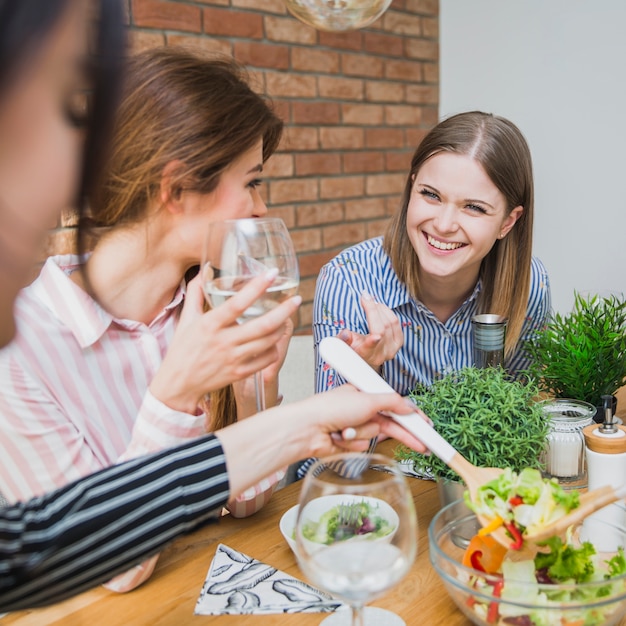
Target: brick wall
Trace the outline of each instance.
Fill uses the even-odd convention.
[[[170,44],[192,45],[232,55],[249,67],[255,89],[271,96],[287,126],[278,153],[267,163],[263,191],[272,215],[282,217],[289,228],[300,259],[302,302],[296,332],[310,333],[315,278],[322,264],[349,245],[382,233],[389,217],[397,208],[412,152],[424,133],[437,122],[439,93],[438,82],[438,0],[394,0],[387,12],[367,29],[342,33],[319,32],[295,19],[286,11],[282,0],[127,0],[131,40],[134,50]],[[72,216],[67,214],[50,237],[47,253],[69,251],[72,243]]]

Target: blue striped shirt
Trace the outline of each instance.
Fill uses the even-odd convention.
[[[377,237],[346,249],[322,268],[317,281],[314,308],[313,330],[316,356],[316,392],[322,392],[346,382],[319,357],[317,346],[323,337],[335,335],[344,328],[362,334],[368,334],[367,320],[360,302],[361,294],[367,291],[376,301],[386,304],[399,318],[405,342],[395,357],[384,364],[383,374],[391,386],[400,394],[407,395],[418,383],[430,385],[437,377],[473,364],[473,341],[471,319],[476,313],[480,282],[459,309],[444,324],[420,302],[411,297],[407,288],[398,278],[387,255],[382,248],[382,237]],[[531,260],[531,277],[527,312],[518,347],[538,328],[545,324],[550,313],[551,301],[548,276],[545,267],[538,258]],[[506,369],[513,375],[528,367],[529,361],[523,350],[518,348],[505,363]]]

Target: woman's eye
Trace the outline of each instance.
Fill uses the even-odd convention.
[[[263,181],[261,179],[255,178],[257,179],[254,179],[248,183],[248,187],[255,189],[262,185]]]
[[[423,189],[419,190],[419,192],[422,196],[436,200],[439,200],[439,196],[435,193],[429,190],[425,189]]]
[[[67,121],[74,127],[80,129],[84,128],[87,126],[89,114],[89,97],[87,91],[75,91],[69,96],[64,104],[64,114]]]
[[[481,214],[486,214],[487,212],[484,208],[478,205],[473,204],[470,204],[466,205],[467,210],[468,209],[472,212],[478,213]]]

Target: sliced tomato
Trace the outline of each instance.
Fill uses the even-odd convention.
[[[514,542],[510,545],[510,549],[515,550],[521,550],[523,543],[523,538],[521,530],[517,526],[513,521],[509,523],[504,523],[504,526],[511,536]]]
[[[493,601],[488,605],[487,618],[487,623],[492,624],[496,623],[498,618],[499,610],[499,606],[498,602]],[[501,597],[501,594],[504,583],[501,579],[494,586],[493,592],[493,596],[498,598]]]

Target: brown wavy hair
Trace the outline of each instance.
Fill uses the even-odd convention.
[[[402,198],[400,210],[393,217],[384,236],[384,247],[400,280],[405,284],[414,297],[419,298],[420,288],[418,275],[419,261],[409,239],[406,227],[407,210],[415,176],[426,160],[438,153],[447,152],[469,156],[481,165],[492,182],[505,197],[507,215],[517,206],[523,206],[522,214],[505,238],[497,241],[482,262],[480,270],[481,291],[478,302],[479,312],[499,314],[508,318],[505,349],[506,356],[513,353],[518,343],[526,313],[529,293],[534,205],[534,187],[531,154],[525,138],[517,127],[507,119],[478,111],[457,114],[441,122],[428,133],[414,153]]]
[[[199,51],[176,47],[149,49],[130,58],[128,63],[122,101],[119,108],[111,156],[105,178],[98,194],[92,198],[91,222],[83,225],[111,226],[138,221],[143,218],[149,202],[157,198],[164,168],[173,161],[181,163],[172,179],[172,194],[182,191],[209,193],[215,189],[224,170],[262,138],[264,162],[276,149],[282,136],[283,122],[275,113],[269,101],[251,89],[245,69],[230,57],[203,54]]]
[[[118,225],[137,223],[145,217],[148,206],[158,197],[163,172],[168,162],[180,163],[170,182],[171,194],[176,195],[183,191],[209,193],[216,188],[223,172],[232,162],[263,140],[263,161],[267,160],[277,148],[282,135],[283,122],[275,113],[270,101],[252,90],[245,69],[232,58],[179,47],[169,47],[148,50],[129,58],[123,92],[112,142],[112,153],[106,174],[97,194],[93,196],[90,214],[79,222],[80,233],[97,233],[99,228],[113,228]],[[237,420],[233,389],[229,387],[211,394],[208,403],[211,416],[210,430],[215,430]]]

